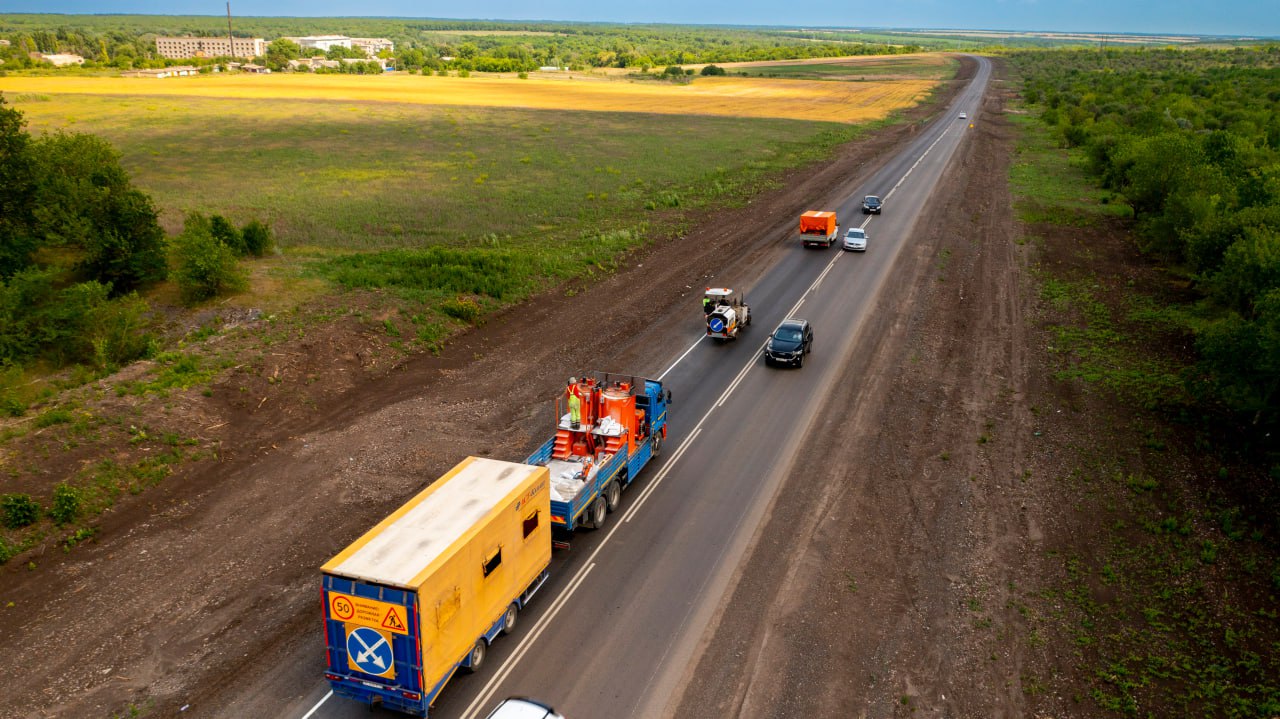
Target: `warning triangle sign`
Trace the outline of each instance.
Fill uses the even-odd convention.
[[[407,628],[404,621],[395,607],[388,608],[388,610],[382,622],[382,627],[393,631],[406,632]]]

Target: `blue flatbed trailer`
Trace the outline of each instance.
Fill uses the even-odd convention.
[[[611,482],[617,480],[620,489],[629,486],[651,459],[659,454],[666,435],[667,411],[671,395],[658,380],[645,379],[634,383],[637,415],[643,414],[645,422],[629,452],[625,447],[617,452],[590,477],[589,485],[568,500],[558,500],[553,496],[551,503],[552,527],[559,539],[556,546],[567,547],[566,537],[578,528],[588,526],[589,509],[601,496]],[[553,459],[557,437],[553,435],[525,460],[526,464],[547,466]]]

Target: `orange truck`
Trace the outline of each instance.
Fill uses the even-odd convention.
[[[811,210],[803,213],[800,218],[799,225],[799,235],[805,247],[822,245],[829,248],[837,239],[839,232],[836,213],[832,211],[815,211]]]

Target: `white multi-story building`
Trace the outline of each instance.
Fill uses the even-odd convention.
[[[234,48],[227,37],[165,37],[157,36],[156,41],[157,52],[163,57],[177,59],[200,57],[257,57],[265,54],[267,42],[261,38],[234,38]]]
[[[387,38],[355,38],[338,35],[325,35],[321,36],[285,37],[305,49],[319,49],[327,52],[332,47],[355,48],[363,50],[367,57],[374,57],[383,50],[394,51],[394,43]]]
[[[335,35],[323,35],[321,36],[287,37],[285,38],[294,42],[304,49],[318,49],[327,51],[335,47],[352,48],[351,38],[345,36]]]

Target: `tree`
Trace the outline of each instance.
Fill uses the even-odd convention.
[[[4,97],[0,94],[0,280],[6,279],[29,265],[38,243],[35,232],[34,213],[37,184],[37,173],[31,150],[31,139],[25,128],[25,121],[20,111],[5,107]]]
[[[722,76],[727,74],[725,69],[713,64],[709,64],[702,68],[700,74],[704,76]]]
[[[188,304],[195,304],[219,295],[241,290],[247,286],[247,278],[239,266],[234,251],[214,237],[210,220],[199,213],[190,213],[184,223],[184,230],[173,241],[174,274],[182,301]]]
[[[39,159],[38,169],[42,177],[35,213],[44,243],[81,249],[84,254],[78,268],[90,278],[110,285],[114,294],[123,294],[166,277],[165,236],[159,225],[156,211],[149,197],[133,188],[116,152],[106,141],[92,135],[57,133],[36,141],[35,153]]]
[[[290,60],[298,59],[301,55],[301,49],[299,45],[291,40],[284,38],[279,38],[268,44],[265,56],[265,64],[273,70],[282,71],[286,69]]]

